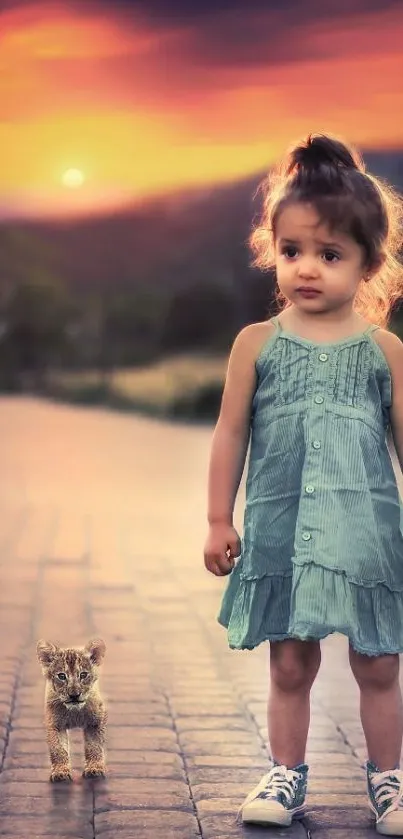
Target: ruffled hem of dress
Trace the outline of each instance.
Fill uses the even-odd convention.
[[[355,576],[350,572],[331,565],[327,565],[316,562],[312,559],[307,560],[293,557],[292,562],[293,568],[306,568],[311,565],[317,568],[335,575],[339,575],[345,578],[350,584],[369,589],[384,585],[391,593],[403,595],[403,582],[398,585],[390,583],[385,577],[379,578],[375,580],[364,580]],[[251,582],[258,582],[266,578],[279,578],[284,579],[291,578],[295,575],[295,571],[284,572],[280,574],[274,570],[250,571],[245,571],[243,566],[242,559],[238,563],[240,577],[242,581]]]
[[[347,636],[352,646],[357,652],[370,656],[403,653],[403,595],[399,592],[393,592],[384,584],[365,586],[351,582],[344,573],[336,573],[316,564],[294,565],[292,576],[273,575],[247,580],[242,574],[242,562],[238,562],[231,574],[218,617],[218,622],[228,630],[228,642],[231,649],[251,650],[265,641],[277,641],[295,638],[302,640],[322,640],[331,634],[338,633]]]

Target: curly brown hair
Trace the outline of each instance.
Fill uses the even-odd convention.
[[[320,219],[327,223],[330,229],[348,234],[363,248],[366,271],[372,275],[370,281],[360,283],[353,307],[370,321],[382,326],[387,326],[393,305],[403,296],[403,267],[399,258],[403,235],[403,201],[400,195],[387,183],[367,172],[362,158],[357,151],[340,140],[327,135],[316,134],[292,147],[285,159],[265,180],[261,186],[264,196],[262,218],[251,234],[250,243],[254,256],[253,265],[263,270],[271,269],[275,263],[274,254],[277,222],[281,212],[292,202],[308,203],[315,207]],[[281,309],[291,304],[280,292],[277,297]]]

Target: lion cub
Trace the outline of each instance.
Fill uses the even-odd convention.
[[[104,746],[106,729],[107,713],[98,685],[98,667],[105,655],[106,647],[103,639],[92,640],[83,648],[62,648],[43,640],[37,642],[37,655],[46,679],[45,698],[45,720],[51,765],[50,781],[72,780],[69,750],[68,729],[79,727],[83,729],[84,741],[85,763],[83,777],[89,778],[106,776]]]

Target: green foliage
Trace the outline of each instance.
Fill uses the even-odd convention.
[[[221,402],[224,380],[212,380],[198,381],[195,374],[195,382],[191,387],[183,382],[182,388],[162,388],[157,400],[145,383],[144,389],[138,388],[134,391],[117,386],[113,376],[106,380],[99,375],[65,376],[56,373],[51,375],[46,393],[54,399],[92,407],[101,405],[116,410],[133,411],[172,420],[178,420],[192,422],[215,421],[218,416]],[[189,359],[190,369],[193,362]]]
[[[220,410],[223,388],[223,383],[215,382],[211,382],[197,386],[191,392],[187,391],[173,399],[169,407],[169,415],[171,418],[184,419],[191,421],[198,421],[205,420],[216,421]]]
[[[161,349],[165,351],[202,350],[207,347],[211,350],[226,350],[230,344],[236,330],[236,314],[234,300],[229,288],[209,282],[181,289],[173,296],[163,328],[161,340]]]

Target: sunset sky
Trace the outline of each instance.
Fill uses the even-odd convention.
[[[0,215],[55,214],[100,210],[168,190],[235,179],[266,168],[293,140],[309,132],[328,131],[347,137],[362,148],[403,148],[403,3],[384,0],[281,0],[160,0],[53,2],[0,0]]]

